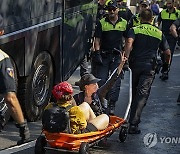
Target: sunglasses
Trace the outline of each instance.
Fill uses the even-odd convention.
[[[116,11],[117,8],[113,7],[112,8],[108,8],[108,11]]]

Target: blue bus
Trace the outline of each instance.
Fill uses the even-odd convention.
[[[86,53],[89,49],[95,26],[97,9],[97,0],[0,0],[0,13],[4,20],[4,25],[5,34],[0,37],[0,48],[10,56],[15,69],[17,88],[17,94],[23,111],[26,117],[29,121],[35,121],[40,118],[43,110],[50,99],[52,86],[56,83],[68,79],[78,66]]]

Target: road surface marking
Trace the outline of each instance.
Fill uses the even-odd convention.
[[[10,148],[3,150],[0,151],[0,154],[9,154],[17,152],[22,151],[26,149],[28,149],[34,147],[35,145],[36,140],[29,142],[18,146],[14,146]]]

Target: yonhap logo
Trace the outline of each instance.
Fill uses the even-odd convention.
[[[180,144],[180,137],[176,137],[174,136],[172,137],[168,136],[170,137],[166,136],[157,138],[157,134],[155,133],[149,133],[144,136],[143,141],[145,145],[147,148],[151,148],[155,146],[159,140],[159,143],[164,144]]]
[[[157,144],[157,134],[155,133],[149,133],[145,135],[143,140],[146,147],[150,148],[153,147]]]

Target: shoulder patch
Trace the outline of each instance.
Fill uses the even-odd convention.
[[[12,78],[14,78],[14,72],[13,68],[6,68],[7,74]]]

